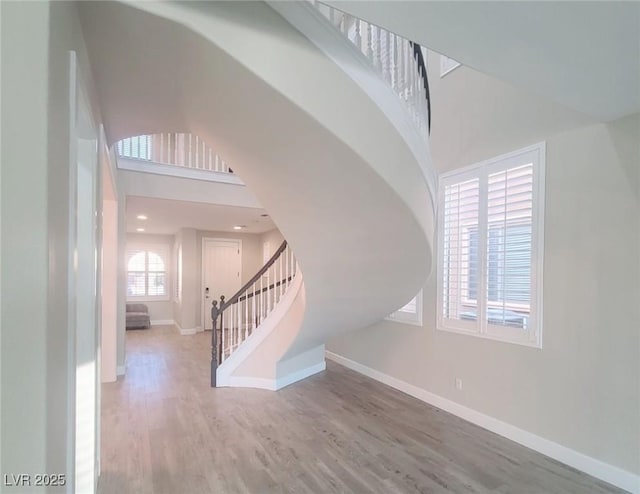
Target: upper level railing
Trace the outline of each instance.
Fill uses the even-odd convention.
[[[119,157],[195,169],[227,173],[233,173],[233,171],[223,159],[208,145],[200,138],[192,134],[178,133],[159,133],[161,134],[144,135],[122,139],[116,144],[117,152]]]
[[[391,32],[315,0],[310,0],[315,7],[353,44],[357,47],[401,99],[407,108],[418,130],[426,136],[430,130],[430,122],[431,114],[429,88],[425,60],[420,46]]]
[[[275,308],[288,289],[298,270],[296,259],[285,240],[273,255],[258,272],[233,295],[227,299],[222,295],[218,306],[218,301],[212,301],[211,317],[213,321],[211,367],[211,386],[215,388],[217,367],[230,357],[233,352],[255,331],[262,322]]]

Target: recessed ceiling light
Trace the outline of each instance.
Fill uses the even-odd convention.
[[[137,228],[136,231],[139,232],[143,232],[146,230],[143,228]]]
[[[138,214],[136,218],[140,220],[146,220],[149,218],[146,215],[142,214],[139,215]]]
[[[235,230],[241,230],[247,226],[243,225],[236,225],[232,228]]]

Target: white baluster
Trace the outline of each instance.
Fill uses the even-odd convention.
[[[409,93],[408,89],[409,85],[409,74],[410,58],[408,48],[408,44],[407,40],[403,40],[403,51],[402,49],[403,57],[403,98],[406,102],[408,101]]]
[[[392,36],[393,61],[392,62],[392,80],[391,84],[393,89],[398,90],[398,38],[394,33]]]
[[[350,17],[347,13],[343,13],[342,24],[342,31],[344,35],[348,38],[349,28]]]
[[[193,149],[193,162],[192,167],[194,168],[198,168],[199,156],[198,157],[199,144],[199,140],[198,136],[194,136],[193,139],[193,144],[189,147]]]
[[[177,163],[178,152],[178,148],[177,144],[178,140],[178,134],[176,133],[172,133],[174,134],[170,134],[171,139],[170,150],[170,157],[168,161],[169,164],[173,163]]]
[[[284,256],[285,268],[285,282],[288,288],[289,278],[289,264],[288,260],[289,252],[289,248],[288,244],[285,248]]]
[[[362,39],[361,32],[361,22],[363,22],[359,19],[355,19],[355,37],[354,41],[356,45],[360,50],[361,48]]]
[[[381,70],[381,42],[380,44],[381,38],[380,27],[375,26],[374,33],[374,64],[379,71]]]
[[[290,250],[290,256],[289,261],[290,267],[290,271],[292,274],[292,278],[295,274],[295,267],[293,263],[294,258],[292,250]]]
[[[366,54],[372,64],[373,62],[373,26],[369,23],[367,23],[367,49]]]
[[[391,58],[390,39],[390,35],[388,31],[384,29],[383,34],[384,47],[383,60],[383,78],[391,85]]]
[[[248,289],[245,293],[245,318],[243,326],[244,330],[244,336],[245,340],[248,336],[249,318],[249,304],[248,293],[249,295]]]
[[[242,341],[242,322],[243,318],[242,303],[239,299],[238,301],[237,306],[238,319],[237,340],[236,348]]]
[[[260,324],[262,324],[262,320],[264,317],[264,288],[262,284],[262,280],[264,279],[264,275],[263,275],[261,276],[260,277]]]
[[[273,264],[268,270],[267,272],[271,274],[267,277],[267,314],[271,313],[272,302],[271,298],[273,289],[271,287],[273,276],[272,278],[273,270]]]
[[[225,328],[226,318],[223,312],[222,320],[221,329],[221,361],[222,363],[225,359],[225,344],[226,338],[225,340],[226,334]]]
[[[256,328],[256,299],[255,288],[257,284],[258,283],[254,283],[252,289],[253,296],[252,297],[252,314],[251,323],[252,333]]]
[[[281,281],[280,288],[280,299],[284,293],[285,289],[285,282],[284,261],[284,257],[281,255],[279,259],[280,271],[280,283]]]

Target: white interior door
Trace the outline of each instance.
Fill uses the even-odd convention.
[[[202,276],[203,284],[202,288],[203,302],[203,326],[205,330],[212,330],[212,321],[210,315],[213,300],[219,300],[222,294],[228,299],[241,287],[241,240],[215,239],[204,239],[203,243]]]

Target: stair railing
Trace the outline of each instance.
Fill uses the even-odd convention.
[[[217,367],[223,363],[260,325],[265,318],[272,312],[286,292],[298,269],[296,259],[285,240],[273,255],[258,272],[231,297],[227,299],[223,294],[218,301],[212,301],[211,316],[213,323],[211,349],[211,386],[216,387],[216,375]]]
[[[400,98],[407,108],[412,119],[420,132],[427,136],[430,130],[431,116],[429,88],[426,67],[421,47],[417,44],[382,28],[334,8],[316,0],[309,0],[352,44],[356,46]]]
[[[212,148],[196,135],[183,133],[159,133],[161,134],[142,135],[123,139],[117,143],[116,147],[119,157],[152,162],[188,168],[227,173],[234,173],[228,165]]]

